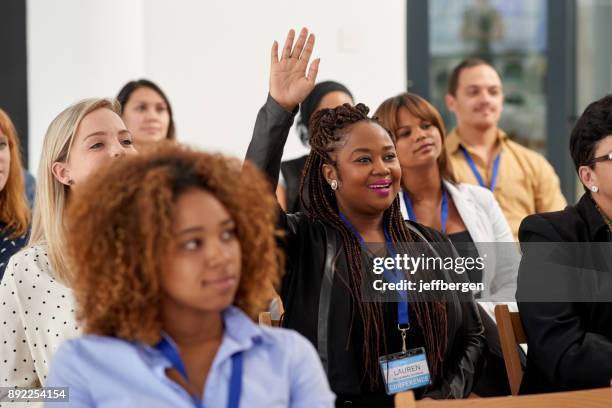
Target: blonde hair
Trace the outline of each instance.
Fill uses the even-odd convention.
[[[4,222],[6,226],[2,233],[7,232],[9,237],[14,239],[27,233],[30,220],[30,212],[26,198],[23,176],[20,145],[15,128],[9,116],[0,108],[0,132],[7,137],[10,156],[10,164],[8,178],[6,183],[0,194],[0,221]]]
[[[59,182],[53,174],[52,167],[55,162],[64,162],[68,160],[76,132],[84,117],[97,109],[106,108],[120,115],[121,109],[119,104],[115,99],[101,98],[91,98],[79,102],[62,111],[51,123],[45,135],[39,166],[30,240],[29,245],[39,244],[46,245],[53,276],[66,283],[70,283],[71,279],[64,248],[65,238],[64,212],[66,207],[69,187]]]

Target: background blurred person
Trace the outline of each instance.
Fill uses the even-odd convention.
[[[503,85],[500,76],[493,66],[483,60],[473,58],[463,61],[453,71],[450,76],[446,101],[448,109],[456,115],[457,127],[450,132],[445,144],[455,177],[457,181],[479,185],[493,191],[516,239],[521,221],[529,214],[562,209],[567,203],[560,190],[559,178],[552,167],[543,156],[510,140],[504,131],[497,126],[503,109]]]
[[[16,254],[10,259],[0,289],[0,315],[4,317],[3,328],[0,332],[0,355],[6,360],[0,366],[0,382],[7,387],[38,387],[44,384],[52,356],[63,341],[78,334],[79,329],[75,322],[73,297],[71,287],[73,274],[66,257],[65,248],[65,208],[74,191],[87,184],[92,176],[105,164],[112,163],[136,152],[132,144],[132,137],[119,116],[121,108],[116,101],[105,99],[87,99],[69,107],[58,115],[50,124],[45,137],[39,166],[37,190],[29,246]]]
[[[121,117],[133,137],[134,143],[137,149],[148,146],[165,139],[176,140],[175,127],[172,110],[169,100],[158,85],[146,79],[141,79],[128,82],[119,92],[117,99],[121,105],[122,112]]]
[[[352,95],[348,89],[343,85],[334,81],[327,81],[316,84],[312,91],[300,105],[300,115],[298,118],[296,126],[300,139],[304,146],[309,147],[308,138],[309,140],[308,127],[312,114],[321,109],[336,107],[345,103],[354,104]],[[277,187],[277,198],[282,208],[286,211],[292,213],[296,213],[303,209],[299,197],[299,193],[301,178],[304,166],[309,155],[305,155],[298,158],[282,162],[279,183]]]
[[[208,407],[332,407],[334,399],[315,351],[310,343],[294,331],[257,325],[254,320],[271,299],[262,289],[262,282],[278,283],[281,256],[275,241],[276,204],[265,179],[254,167],[223,156],[194,152],[182,147],[169,145],[153,154],[144,154],[105,171],[74,198],[68,214],[68,247],[75,273],[74,287],[79,313],[87,336],[67,341],[55,356],[47,385],[70,388],[70,401],[63,406],[98,407],[135,406]]]
[[[0,109],[0,281],[10,257],[18,251],[26,244],[30,218],[30,212],[26,198],[24,183],[24,173],[22,169],[20,143],[14,126],[7,113]]]

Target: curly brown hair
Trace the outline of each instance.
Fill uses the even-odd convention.
[[[164,143],[148,153],[125,159],[106,168],[80,191],[76,191],[68,209],[67,224],[67,250],[74,278],[71,283],[78,307],[77,317],[84,325],[84,333],[110,336],[153,344],[160,340],[161,320],[161,298],[160,275],[164,257],[173,240],[172,227],[176,200],[180,194],[190,189],[199,188],[211,193],[223,204],[235,222],[242,253],[241,277],[234,304],[254,319],[267,305],[272,296],[271,285],[277,286],[283,261],[275,240],[276,203],[268,183],[253,165],[220,155],[198,152],[182,146]]]

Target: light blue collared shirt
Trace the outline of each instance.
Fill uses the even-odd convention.
[[[230,307],[223,312],[225,330],[220,347],[215,357],[207,378],[202,401],[205,408],[225,408],[228,403],[229,381],[231,373],[231,356],[238,351],[243,351],[243,369],[240,407],[293,407],[333,407],[335,398],[330,388],[316,351],[308,341],[296,332],[284,329],[258,326],[236,307]],[[69,407],[194,407],[194,402],[184,389],[166,376],[165,369],[171,367],[170,361],[156,348],[140,343],[109,337],[89,335],[67,341],[59,348],[54,358],[45,386],[56,387],[69,387],[69,403],[52,402],[47,405],[52,408]]]

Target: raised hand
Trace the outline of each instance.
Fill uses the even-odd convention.
[[[294,46],[295,32],[293,29],[289,31],[282,52],[280,61],[278,57],[278,43],[274,41],[271,53],[271,62],[269,92],[273,99],[284,108],[289,111],[293,111],[308,95],[314,87],[319,65],[320,59],[315,59],[308,68],[308,64],[314,47],[315,39],[314,34],[308,35],[308,30],[303,27]],[[309,72],[306,74],[307,66]]]

